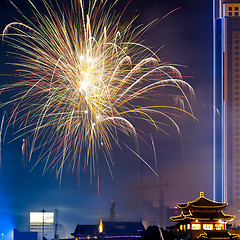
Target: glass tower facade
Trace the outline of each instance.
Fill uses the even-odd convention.
[[[213,105],[214,109],[213,116],[213,197],[214,201],[227,202],[231,205],[240,208],[240,58],[240,0],[214,0],[213,4],[214,14],[213,12],[214,45],[214,64],[213,73],[214,77],[213,86]]]

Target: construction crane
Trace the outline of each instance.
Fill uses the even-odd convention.
[[[112,200],[111,200],[110,215],[110,221],[114,222],[113,221],[115,220],[115,207],[116,203]]]

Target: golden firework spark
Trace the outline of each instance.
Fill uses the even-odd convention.
[[[187,82],[183,81],[180,72],[173,66],[163,64],[154,52],[139,42],[139,38],[148,27],[140,29],[133,26],[134,19],[126,23],[121,23],[121,15],[115,15],[112,10],[117,1],[111,6],[107,1],[91,0],[86,7],[83,0],[71,0],[71,7],[62,10],[56,2],[57,9],[54,8],[50,1],[42,0],[47,14],[43,14],[28,0],[34,10],[34,20],[25,19],[26,23],[16,21],[7,25],[3,32],[2,36],[15,50],[18,70],[20,81],[10,85],[3,86],[3,90],[13,89],[18,92],[11,101],[4,103],[3,105],[13,104],[14,108],[9,123],[20,123],[21,131],[26,135],[31,134],[32,138],[30,160],[35,149],[42,148],[41,158],[46,161],[46,169],[53,166],[61,176],[65,164],[79,172],[81,159],[90,165],[90,169],[94,172],[98,163],[99,150],[103,153],[110,168],[112,162],[111,154],[113,143],[121,147],[121,140],[118,136],[119,132],[138,138],[138,132],[135,127],[135,117],[152,125],[158,130],[160,126],[157,120],[160,116],[164,116],[178,128],[177,124],[172,117],[172,110],[188,114],[193,117],[191,107],[187,95],[192,94],[192,88]],[[176,89],[178,93],[174,95],[183,102],[185,102],[186,108],[173,105],[149,104],[154,97],[159,95],[159,89],[163,87]]]

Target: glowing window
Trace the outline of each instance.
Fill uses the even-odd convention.
[[[190,227],[190,224],[187,224],[187,228],[189,231]]]
[[[206,230],[213,230],[213,224],[203,224],[203,229]]]
[[[192,230],[201,230],[201,224],[192,224]]]
[[[222,224],[215,224],[215,230],[224,230],[224,225]]]
[[[180,224],[180,230],[184,229],[183,228],[182,224],[181,226]]]

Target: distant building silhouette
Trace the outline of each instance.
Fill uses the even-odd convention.
[[[37,240],[38,238],[38,233],[36,232],[21,232],[15,229],[14,228],[13,236],[13,240]]]
[[[77,225],[74,232],[70,235],[74,236],[75,240],[86,239],[123,239],[121,240],[135,239],[141,237],[141,233],[146,230],[141,222],[119,222],[113,221],[115,222],[105,221],[100,221],[100,224],[92,225]]]
[[[214,75],[213,88],[213,171],[213,201],[226,202],[238,209],[240,205],[240,0],[213,0],[213,11],[214,49],[214,67],[213,71]]]

